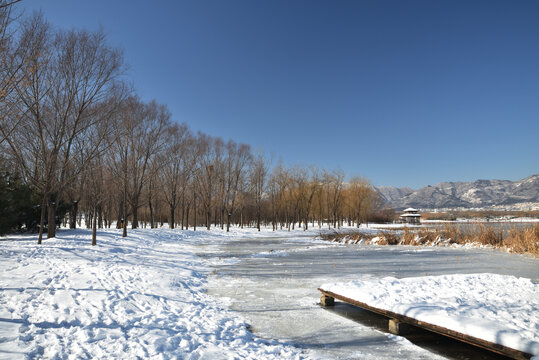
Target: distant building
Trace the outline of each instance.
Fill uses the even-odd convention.
[[[407,208],[402,215],[400,215],[401,222],[405,223],[414,224],[420,224],[420,219],[421,215],[417,209],[411,208]]]

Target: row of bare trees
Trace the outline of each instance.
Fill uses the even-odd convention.
[[[254,154],[249,146],[191,131],[186,125],[173,122],[168,108],[154,101],[144,103],[126,83],[122,52],[109,45],[103,31],[92,32],[84,30],[54,30],[39,14],[18,23],[18,28],[13,30],[11,6],[4,0],[0,0],[0,21],[1,25],[0,58],[2,65],[0,84],[0,170],[17,174],[39,195],[39,244],[46,227],[48,237],[53,237],[59,221],[74,228],[85,220],[85,225],[93,229],[92,241],[95,245],[97,228],[117,225],[127,237],[127,223],[133,228],[144,226],[155,227],[166,222],[171,227],[189,228],[203,225],[209,230],[213,224],[229,231],[231,224],[256,226],[260,230],[262,225],[271,224],[273,229],[302,227],[307,230],[309,223],[339,227],[345,222],[359,224],[382,207],[379,196],[366,180],[359,178],[346,182],[343,172],[320,171],[315,168],[289,168],[279,165],[272,168],[262,152]]]
[[[270,219],[273,229],[294,229],[296,225],[302,226],[304,230],[308,229],[309,223],[320,228],[325,224],[330,228],[338,228],[344,225],[359,227],[361,223],[374,219],[384,221],[391,221],[394,215],[391,209],[387,209],[377,191],[372,187],[367,179],[355,177],[345,183],[344,173],[340,171],[321,171],[315,167],[306,168],[296,167],[288,169],[279,164],[273,170],[269,177],[267,191],[268,195],[265,219]]]

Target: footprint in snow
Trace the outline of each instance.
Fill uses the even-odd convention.
[[[18,333],[23,333],[29,331],[29,329],[30,329],[28,325],[26,325],[24,324],[20,326],[18,330],[20,332]]]
[[[19,340],[22,342],[29,342],[33,340],[35,338],[30,334],[24,334],[26,335],[21,335],[19,336]]]

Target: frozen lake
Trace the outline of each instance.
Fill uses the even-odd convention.
[[[422,227],[426,228],[437,229],[443,229],[447,227],[456,227],[463,233],[472,233],[476,231],[481,227],[494,229],[496,232],[501,231],[505,235],[513,229],[521,230],[526,228],[530,228],[538,225],[539,223],[535,221],[529,222],[526,221],[518,222],[517,221],[513,222],[494,221],[490,222],[458,222],[441,223],[431,222],[422,223]]]
[[[365,246],[337,244],[298,238],[273,238],[231,241],[220,246],[206,246],[201,249],[202,255],[212,264],[214,269],[209,280],[208,292],[242,315],[251,326],[251,330],[260,337],[293,343],[300,348],[308,349],[321,358],[356,359],[437,359],[441,358],[460,359],[504,359],[497,356],[427,332],[419,332],[406,340],[386,334],[387,320],[340,302],[332,309],[321,308],[318,304],[320,295],[316,288],[322,284],[328,282],[391,276],[399,278],[405,277],[459,273],[496,273],[531,278],[539,281],[539,260],[492,250],[412,247],[398,246]]]

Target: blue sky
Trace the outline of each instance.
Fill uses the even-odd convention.
[[[191,1],[23,0],[18,6],[28,14],[40,7],[52,25],[65,28],[105,29],[112,44],[123,48],[131,79],[137,92],[146,100],[154,99],[169,106],[175,121],[185,122],[194,130],[247,143],[290,165],[315,165],[329,169],[342,169],[348,176],[359,175],[369,178],[375,185],[409,186],[415,188],[443,181],[469,181],[494,178],[516,180],[539,172],[539,1],[323,1],[195,0]]]

